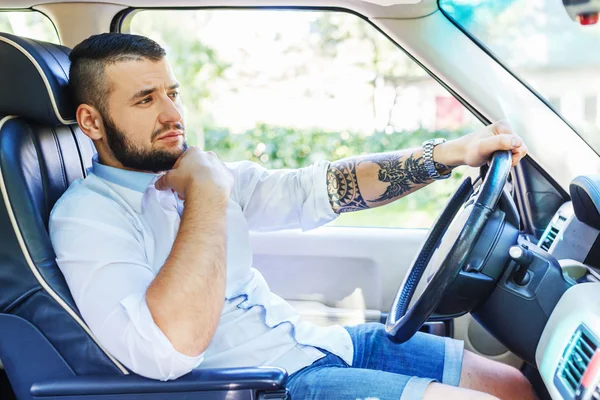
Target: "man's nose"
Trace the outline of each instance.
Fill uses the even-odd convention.
[[[159,116],[159,122],[164,125],[168,123],[179,122],[182,118],[182,114],[178,108],[176,103],[169,97],[165,95],[165,99],[163,99],[161,106],[161,110]]]

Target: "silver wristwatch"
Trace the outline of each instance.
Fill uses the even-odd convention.
[[[428,174],[431,179],[437,180],[446,179],[451,176],[451,172],[443,175],[439,173],[435,166],[433,158],[433,151],[436,146],[447,141],[442,138],[438,138],[425,141],[422,145],[423,151],[423,160],[425,170]]]

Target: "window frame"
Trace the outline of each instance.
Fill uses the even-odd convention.
[[[470,103],[460,95],[422,63],[418,59],[366,17],[358,12],[348,9],[340,7],[267,6],[196,6],[174,7],[160,7],[130,7],[122,10],[113,17],[110,28],[110,32],[119,33],[130,33],[131,22],[137,13],[144,11],[159,11],[163,10],[174,11],[245,10],[246,11],[250,10],[265,11],[263,10],[276,11],[305,11],[328,12],[340,12],[356,16],[367,23],[425,72],[432,80],[438,84],[451,96],[459,102],[462,107],[473,115],[483,126],[487,126],[492,123]],[[390,229],[413,229],[420,230],[429,229],[429,227],[378,226],[354,225],[332,225],[333,228]]]

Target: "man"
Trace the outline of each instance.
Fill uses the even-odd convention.
[[[315,326],[301,321],[291,305],[272,293],[258,271],[252,269],[248,230],[271,230],[296,227],[311,229],[334,219],[339,213],[383,205],[418,189],[462,164],[481,166],[495,150],[512,150],[514,165],[525,155],[527,148],[504,122],[446,143],[427,143],[433,155],[414,149],[315,164],[295,171],[269,171],[251,162],[223,164],[214,153],[187,146],[179,86],[160,45],[144,37],[120,34],[94,35],[74,48],[71,54],[70,82],[77,107],[76,117],[81,130],[92,139],[98,152],[88,177],[73,184],[55,205],[50,220],[50,233],[59,264],[82,315],[102,345],[123,364],[140,375],[163,380],[174,379],[196,368],[270,365],[283,367],[291,374],[288,385],[294,399],[342,399],[371,398],[388,399],[483,398],[534,399],[529,382],[515,369],[466,352],[459,341],[419,333],[401,346],[388,340],[380,324],[367,324],[352,328]]]

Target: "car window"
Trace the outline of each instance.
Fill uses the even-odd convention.
[[[124,26],[131,32],[153,38],[166,48],[169,59],[182,86],[181,93],[186,109],[186,126],[191,144],[203,144],[226,161],[251,160],[270,168],[298,168],[321,159],[335,160],[355,155],[417,147],[426,139],[438,137],[450,139],[481,126],[480,122],[438,83],[387,38],[366,21],[352,14],[337,11],[258,10],[144,10],[136,12]],[[424,228],[429,227],[467,170],[459,167],[450,179],[441,181],[387,206],[343,215],[335,221],[335,225]]]
[[[4,11],[0,10],[0,32],[8,33],[26,37],[37,40],[60,44],[59,36],[51,20],[42,13],[35,11]]]
[[[597,50],[600,45],[600,24],[576,23],[570,16],[568,10],[584,10],[587,6],[598,7],[586,1],[479,0],[439,0],[440,7],[446,15],[466,30],[490,50],[503,64],[547,99],[553,109],[566,119],[596,152],[600,154],[600,109],[598,99],[600,95],[600,54]]]

